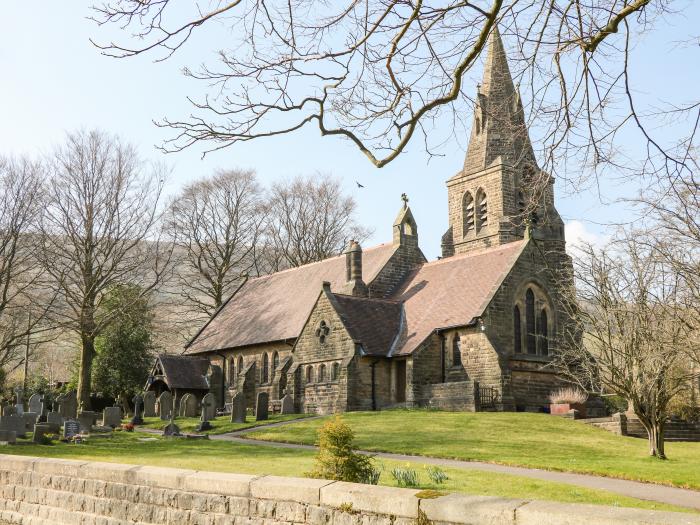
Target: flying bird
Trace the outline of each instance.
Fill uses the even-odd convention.
[[[360,188],[364,188],[364,186],[357,181],[356,180],[357,187]]]

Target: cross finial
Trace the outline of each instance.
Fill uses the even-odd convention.
[[[408,205],[409,198],[407,197],[406,193],[402,193],[401,196],[401,200],[402,200],[404,204],[404,207],[405,209]]]

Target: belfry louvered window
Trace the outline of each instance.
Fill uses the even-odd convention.
[[[478,190],[476,197],[476,226],[478,231],[487,226],[488,224],[488,211],[487,198],[485,192],[482,190]]]
[[[462,207],[463,205],[463,236],[465,236],[473,231],[475,226],[474,200],[470,192],[464,193]]]

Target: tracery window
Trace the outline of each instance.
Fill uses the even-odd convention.
[[[521,315],[519,305],[515,305],[513,309],[514,345],[514,353],[522,353],[522,346]]]
[[[452,346],[452,366],[459,366],[462,364],[461,353],[461,341],[460,334],[456,333],[453,339]]]
[[[316,331],[315,334],[318,339],[320,344],[324,344],[329,334],[330,329],[324,319],[319,324],[319,326]]]
[[[488,209],[487,198],[485,193],[482,189],[478,189],[476,197],[476,225],[477,231],[479,231],[488,225]]]
[[[516,298],[516,303],[513,307],[513,352],[534,355],[548,356],[550,352],[550,339],[552,331],[550,320],[551,307],[546,295],[537,286],[531,285],[526,288],[523,295]]]
[[[526,321],[526,346],[528,354],[537,354],[536,341],[535,305],[534,307],[535,299],[534,292],[529,287],[526,292],[525,305],[526,311],[525,315]]]
[[[463,237],[470,233],[474,230],[475,223],[474,206],[474,200],[470,192],[466,192],[463,197],[462,207],[463,219]]]

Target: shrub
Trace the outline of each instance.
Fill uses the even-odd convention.
[[[581,404],[585,403],[588,397],[588,394],[579,389],[574,387],[567,387],[565,388],[561,388],[550,394],[550,402],[554,404],[566,403],[573,404]]]
[[[439,485],[443,483],[449,479],[447,475],[443,470],[436,466],[425,466],[429,477],[434,483]]]
[[[400,487],[416,487],[418,484],[418,477],[417,472],[413,469],[407,467],[405,468],[401,468],[397,467],[392,470],[391,473],[392,476]]]
[[[374,467],[372,457],[355,453],[352,448],[354,434],[349,426],[343,422],[341,417],[337,416],[324,424],[319,431],[319,451],[316,457],[316,466],[307,476],[317,478],[360,483],[370,483],[375,484],[379,481],[380,472]]]

